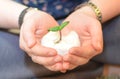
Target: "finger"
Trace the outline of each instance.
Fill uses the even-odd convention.
[[[23,26],[25,26],[21,28],[22,32],[21,34],[23,35],[23,41],[25,41],[25,42],[27,46],[27,47],[31,49],[32,54],[36,55],[45,56],[49,56],[53,55],[51,56],[56,55],[56,51],[52,49],[43,47],[38,44],[37,43],[37,38],[35,38],[34,32],[35,34],[35,29],[34,22],[33,24],[31,20],[25,23],[23,23]],[[31,22],[31,24],[28,23]],[[29,28],[30,28],[30,29],[29,30]]]
[[[33,62],[46,66],[50,66],[58,62],[61,62],[62,60],[63,59],[59,56],[49,57],[43,57],[32,55],[34,56],[31,56]]]
[[[45,66],[46,68],[52,71],[60,71],[62,68],[62,62],[59,62],[51,66]]]
[[[31,48],[32,53],[33,55],[46,57],[53,56],[57,55],[57,53],[55,49],[44,47],[37,43],[34,47]]]
[[[33,21],[31,20],[26,20],[28,21],[24,22],[21,29],[22,29],[23,38],[25,42],[29,48],[33,47],[36,43],[35,32],[36,28],[34,27],[36,27]]]
[[[68,71],[66,70],[60,70],[61,73],[66,73]]]
[[[40,38],[39,41],[40,41],[41,38],[47,33],[48,33],[48,30],[45,30],[45,27],[44,30],[40,28],[38,28],[35,33],[36,37],[39,38]]]
[[[20,38],[19,42],[20,48],[24,51],[30,56],[31,56],[31,51],[30,50],[23,39],[22,34],[20,34]]]
[[[93,26],[90,30],[91,35],[92,39],[92,45],[97,52],[100,53],[102,52],[103,44],[103,40],[102,31],[102,27],[100,23],[98,22],[94,23],[91,25]],[[96,27],[96,25],[97,25],[97,26]]]
[[[86,64],[89,60],[85,58],[74,55],[69,54],[63,57],[63,59],[64,61],[69,62],[69,63],[74,65],[77,66],[81,65]]]
[[[77,56],[82,57],[89,59],[96,55],[97,54],[96,50],[94,50],[92,46],[88,45],[89,46],[84,46],[71,48],[69,52],[71,52],[69,53]]]
[[[62,68],[61,72],[65,73],[69,68],[70,63],[66,61],[63,61],[63,70]]]
[[[68,70],[72,70],[76,68],[77,66],[72,64],[71,63],[68,69]]]
[[[53,56],[57,54],[55,50],[48,48],[43,47],[39,45],[36,43],[37,44],[33,46],[35,47],[30,48],[26,45],[25,40],[24,41],[21,33],[20,38],[20,44],[21,50],[22,48],[25,52],[26,50],[26,52],[30,57],[32,53],[32,55],[41,56],[45,56],[43,57],[47,56],[45,57],[52,56]],[[53,51],[53,52],[52,53],[52,51]]]

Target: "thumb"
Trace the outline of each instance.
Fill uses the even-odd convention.
[[[103,41],[102,30],[101,26],[102,28],[102,26],[98,23],[99,24],[95,24],[94,23],[93,28],[92,27],[90,32],[91,32],[92,41],[92,45],[97,52],[101,53],[103,48]]]
[[[21,28],[21,29],[23,33],[22,32],[23,36],[23,39],[28,47],[31,48],[36,44],[36,40],[34,32],[35,32],[35,28],[34,24],[30,22],[26,22],[25,24],[24,22]]]

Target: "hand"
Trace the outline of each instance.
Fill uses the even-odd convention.
[[[64,62],[63,65],[63,71],[68,69],[69,70],[73,69],[80,65],[86,64],[92,57],[101,53],[103,49],[103,41],[102,30],[100,22],[95,18],[89,14],[89,11],[88,13],[84,13],[84,12],[78,10],[78,11],[73,12],[72,14],[65,19],[65,21],[70,21],[70,22],[67,27],[64,28],[62,32],[64,34],[70,33],[68,32],[72,30],[73,30],[77,32],[79,36],[81,44],[80,47],[74,47],[70,49],[68,54],[63,57]]]
[[[50,28],[50,27],[58,25],[58,24],[54,19],[53,17],[46,13],[41,11],[36,11],[34,10],[29,12],[25,15],[24,20],[24,21],[21,28],[20,35],[20,45],[21,49],[23,49],[31,58],[34,62],[42,65],[49,69],[49,70],[56,71],[60,70],[61,66],[62,67],[61,63],[62,59],[62,57],[58,55],[57,54],[56,50],[54,50],[54,49],[41,46],[40,41],[43,36],[48,32],[48,28]]]

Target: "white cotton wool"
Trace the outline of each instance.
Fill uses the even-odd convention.
[[[80,46],[80,41],[78,35],[75,31],[71,31],[67,36],[63,36],[62,34],[62,40],[58,43],[56,43],[57,39],[58,41],[60,37],[59,31],[57,32],[53,32],[51,31],[49,32],[42,38],[41,43],[43,46],[50,47],[56,49],[56,50],[58,53],[58,54],[63,56],[64,55],[67,53],[68,53],[69,49],[73,47]]]

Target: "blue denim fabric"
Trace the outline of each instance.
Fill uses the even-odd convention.
[[[120,16],[118,16],[113,19],[103,24],[103,32],[104,44],[104,48],[103,53],[95,57],[94,57],[93,61],[94,60],[98,62],[112,64],[119,64],[120,66]]]
[[[19,41],[18,43],[19,39],[18,36],[5,32],[0,31],[0,79],[25,79],[25,77],[32,76],[32,72],[30,71],[26,65],[25,60],[25,54],[19,47]]]
[[[53,72],[48,70],[42,66],[37,64],[33,63],[30,57],[29,58],[27,54],[26,56],[26,53],[19,48],[19,37],[16,35],[11,34],[6,32],[0,31],[0,42],[1,40],[0,45],[0,79],[57,79],[55,78],[60,79],[91,79],[89,78],[93,79],[97,76],[101,75],[103,69],[103,65],[102,64],[98,62],[98,63],[91,61],[87,64],[83,66],[81,66],[71,71],[66,72],[68,73],[63,74],[59,72]],[[90,66],[92,67],[89,67]]]
[[[80,66],[73,70],[66,72],[68,73],[63,74],[59,72],[53,72],[48,70],[42,66],[37,64],[33,63],[28,55],[26,55],[24,51],[22,51],[19,47],[19,36],[15,35],[2,31],[0,31],[0,79],[57,79],[55,78],[60,79],[95,79],[95,77],[101,75],[103,68],[103,64],[101,63],[118,64],[120,65],[120,32],[120,16],[113,19],[114,20],[109,21],[104,24],[103,25],[104,44],[104,49],[103,53],[93,58],[88,64],[81,66]]]
[[[104,24],[103,25],[104,46],[104,50],[103,53],[93,58],[88,64],[81,66],[80,66],[73,70],[66,72],[68,73],[63,74],[59,72],[53,72],[48,70],[42,66],[34,63],[32,62],[31,58],[26,55],[26,53],[19,48],[19,36],[4,31],[0,31],[0,79],[57,79],[95,79],[95,77],[101,75],[103,69],[103,65],[102,63],[116,64],[120,64],[120,32],[120,16],[109,21]],[[40,9],[44,11],[46,11],[53,15],[53,16],[57,18],[67,16],[72,10],[73,12],[73,8],[80,3],[86,0],[61,0],[61,1],[68,1],[70,2],[62,3],[60,2],[60,0],[47,0],[49,3],[48,5],[52,7],[47,7],[48,9],[44,8],[46,7],[46,5],[45,3],[38,3],[36,6],[34,1],[47,1],[45,0],[29,0],[30,2],[29,4],[23,3],[23,0],[15,0],[17,1],[24,4],[28,6],[38,7]],[[62,4],[64,8],[60,9],[61,7],[61,3]],[[50,3],[54,1],[55,2],[54,5]],[[55,6],[57,6],[58,11],[57,12]],[[67,13],[63,12],[66,11]],[[26,1],[28,0],[24,0]],[[73,4],[74,3],[76,4]]]

